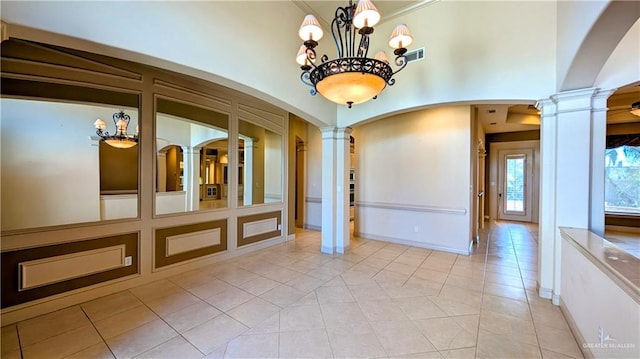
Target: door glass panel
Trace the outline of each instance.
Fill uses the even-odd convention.
[[[156,103],[156,192],[155,214],[164,214],[228,207],[224,172],[228,159],[228,115],[193,105],[157,98]]]
[[[240,119],[239,124],[239,149],[238,156],[239,160],[238,171],[238,206],[248,206],[258,204],[276,202],[282,202],[282,173],[283,169],[282,150],[282,136],[262,127]]]
[[[525,159],[525,155],[506,155],[505,184],[505,191],[506,195],[505,202],[505,208],[507,212],[524,212],[525,208]]]
[[[112,118],[121,111],[130,117],[126,132],[133,137],[138,127],[138,108],[126,106],[91,104],[3,98],[1,102],[2,112],[1,131],[1,184],[2,230],[13,230],[138,217],[138,178],[139,144],[126,148],[118,148],[108,144],[99,138],[93,125],[99,117],[104,121],[104,132],[115,133],[117,128]],[[137,103],[137,95],[133,95],[129,103]]]

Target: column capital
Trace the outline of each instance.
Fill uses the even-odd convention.
[[[557,113],[557,104],[550,98],[546,98],[548,99],[541,99],[536,102],[535,107],[540,111],[540,115],[542,121],[545,117],[554,117]]]
[[[322,139],[332,139],[336,138],[336,136],[338,128],[336,127],[321,127],[320,130],[322,135]]]
[[[353,130],[351,127],[324,127],[320,129],[323,139],[349,139],[350,135]]]
[[[201,149],[201,147],[195,147],[185,146],[181,146],[183,153],[188,154],[199,154]]]
[[[339,127],[341,128],[337,128],[337,139],[349,141],[351,136],[350,136],[353,130],[352,128],[348,127]]]
[[[606,101],[617,89],[586,88],[577,90],[566,91],[553,95],[546,99],[542,99],[538,100],[535,106],[541,111],[541,117],[545,117],[554,116],[560,113],[566,113],[584,111],[588,110],[594,112],[607,110],[606,105]]]
[[[601,90],[597,88],[588,88],[584,89],[581,89],[561,92],[549,97],[556,105],[557,113],[563,113],[585,111],[590,111],[592,108],[593,97]]]

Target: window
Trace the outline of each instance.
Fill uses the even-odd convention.
[[[525,188],[525,163],[526,155],[506,155],[506,179],[505,183],[506,203],[506,211],[511,212],[524,212],[525,210],[524,206]]]
[[[605,153],[605,212],[627,214],[635,214],[640,215],[640,146],[635,146],[623,145],[621,146],[607,149]]]

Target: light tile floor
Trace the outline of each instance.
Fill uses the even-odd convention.
[[[320,232],[297,231],[296,240],[190,272],[111,295],[2,328],[2,358],[11,358],[294,358],[582,358],[582,354],[559,308],[535,294],[537,226],[503,222],[489,225],[482,233],[482,239],[470,257],[354,237],[349,254],[332,256],[320,254]]]

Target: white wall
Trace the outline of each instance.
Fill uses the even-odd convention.
[[[228,139],[228,132],[215,129],[208,126],[189,122],[182,118],[170,115],[156,113],[156,137],[165,141],[165,146],[169,144],[183,146],[187,146],[191,147],[198,146],[215,139]]]
[[[305,227],[312,229],[320,229],[322,224],[322,207],[321,203],[322,193],[322,135],[319,129],[311,124],[307,124],[307,146],[306,169],[306,186],[307,194],[305,200]]]
[[[598,17],[605,9],[610,1],[560,1],[556,4],[558,21],[557,28],[557,76],[558,82],[557,87],[560,88],[581,46],[584,39]]]
[[[298,115],[317,125],[336,123],[336,106],[319,95],[311,99],[308,88],[300,82],[300,70],[294,58],[302,42],[296,34],[305,13],[290,1],[88,1],[84,2],[44,1],[3,1],[0,5],[3,20],[9,23],[31,27],[90,41],[101,45],[80,42],[48,36],[48,42],[130,60],[173,70],[236,89],[272,103]],[[38,34],[26,30],[17,35],[42,41]],[[121,19],[126,14],[126,26],[114,26],[114,19]],[[18,30],[9,26],[9,36],[15,36]],[[328,43],[332,44],[329,31],[325,29]],[[278,70],[265,72],[265,68]]]
[[[629,84],[640,80],[640,18],[634,25],[618,45],[605,64],[597,78],[594,87],[605,88],[615,88]]]
[[[349,110],[344,106],[338,106],[338,126],[350,126],[364,120],[395,112],[427,105],[463,102],[521,100],[534,101],[556,92],[556,4],[552,1],[437,1],[399,18],[390,20],[376,27],[375,32],[371,37],[371,51],[385,50],[390,57],[393,53],[386,43],[393,28],[398,22],[405,22],[414,35],[414,43],[409,46],[409,50],[425,47],[425,59],[411,63],[394,77],[397,81],[394,86],[388,86],[375,100],[357,106],[357,110]]]
[[[282,136],[269,131],[265,131],[265,136],[264,143],[265,149],[264,154],[265,158],[264,163],[265,179],[264,188],[265,202],[277,202],[283,200],[283,155]]]
[[[358,127],[354,131],[358,155],[356,170],[356,233],[365,238],[381,239],[467,254],[470,237],[470,208],[471,172],[470,165],[471,115],[469,106],[454,106],[418,111],[390,117]]]
[[[1,98],[2,129],[1,152],[2,175],[1,182],[2,229],[6,230],[95,221],[100,220],[100,187],[99,164],[97,141],[90,139],[96,134],[92,123],[99,117],[105,120],[108,132],[113,133],[116,128],[111,119],[113,114],[119,108],[50,102],[31,101]],[[137,125],[137,111],[128,109],[124,111],[131,116],[130,128],[134,129]],[[69,162],[68,158],[74,158],[74,162]]]

